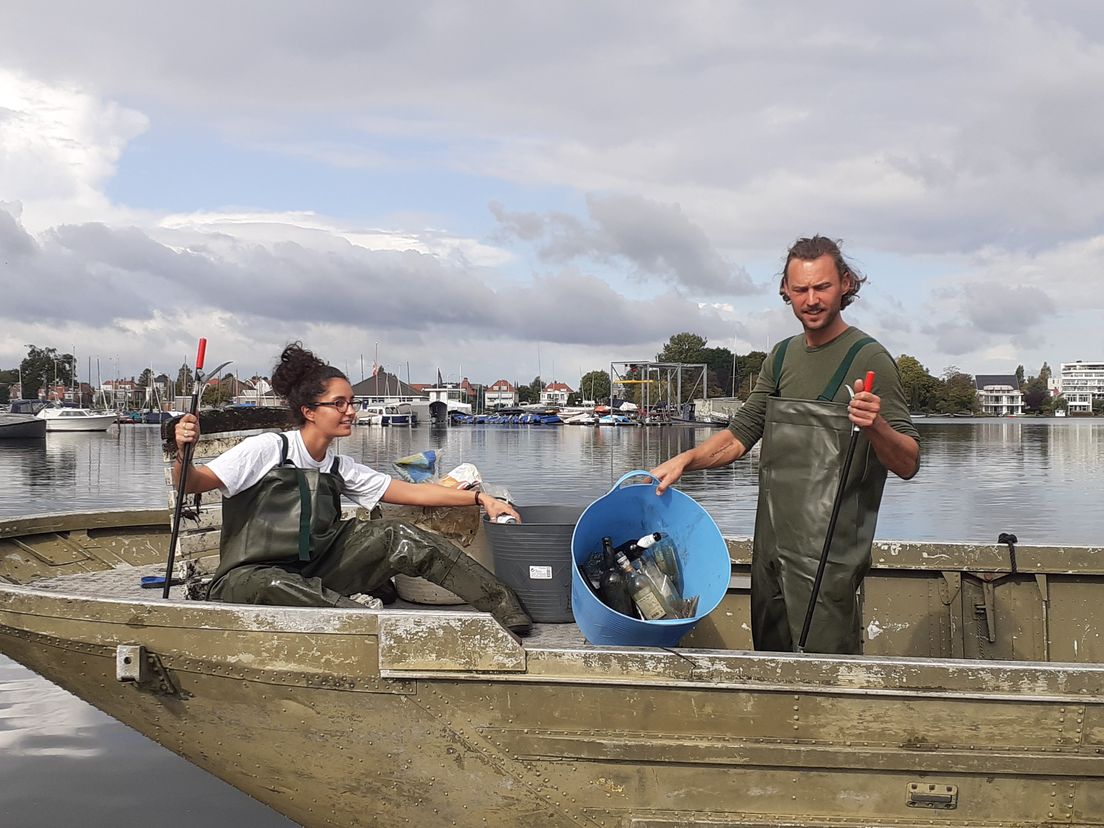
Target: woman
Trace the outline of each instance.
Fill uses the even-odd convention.
[[[518,517],[513,508],[488,494],[396,480],[333,450],[335,438],[350,435],[355,412],[351,385],[341,371],[323,362],[297,342],[286,347],[272,375],[272,388],[287,402],[297,430],[252,436],[205,465],[188,468],[185,493],[199,493],[219,489],[224,497],[219,566],[210,589],[210,598],[227,602],[293,606],[360,607],[347,596],[388,591],[390,578],[397,573],[423,577],[457,594],[477,609],[489,612],[513,633],[525,634],[532,626],[515,593],[460,549],[442,537],[397,520],[341,521],[341,494],[369,510],[379,502],[419,506],[481,506],[492,520],[503,514]],[[199,440],[199,422],[189,413],[175,425],[177,447]],[[174,482],[179,480],[183,451],[178,451],[173,467]]]

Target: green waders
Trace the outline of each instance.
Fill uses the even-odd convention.
[[[853,345],[818,400],[782,399],[777,388],[767,402],[759,468],[760,486],[753,547],[751,612],[754,649],[792,652],[800,636],[852,428],[846,404],[832,402],[859,349],[873,340],[866,338]],[[859,436],[806,646],[807,652],[860,654],[861,650],[861,623],[857,590],[870,566],[871,549],[886,473],[863,434]],[[775,358],[775,378],[779,380],[786,345],[784,341]]]
[[[516,632],[526,632],[532,624],[513,592],[465,552],[442,537],[398,520],[342,521],[340,499],[342,483],[336,458],[329,472],[300,469],[286,464],[287,444],[284,435],[281,464],[268,472],[257,484],[224,501],[219,566],[210,589],[209,598],[223,602],[305,607],[361,607],[346,596],[385,591],[395,573],[424,578],[451,591],[479,610],[490,612],[505,626]]]

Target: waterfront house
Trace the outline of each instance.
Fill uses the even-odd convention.
[[[562,407],[567,405],[569,395],[575,392],[567,384],[557,381],[553,381],[546,386],[542,391],[540,397],[540,402],[550,407]]]
[[[132,408],[139,404],[140,394],[144,393],[133,379],[119,379],[117,380],[106,380],[101,385],[100,390],[109,407],[118,410]]]
[[[978,374],[975,378],[978,399],[980,404],[982,416],[1021,416],[1023,412],[1023,395],[1019,389],[1017,380],[1015,375],[984,375]]]
[[[1070,363],[1062,363],[1060,367],[1059,382],[1060,392],[1067,401],[1069,414],[1091,414],[1093,399],[1104,399],[1104,362],[1086,362],[1080,360]]]
[[[500,379],[486,387],[484,399],[486,409],[492,409],[518,406],[518,393],[516,387],[506,379]]]
[[[410,385],[401,381],[397,375],[389,373],[378,367],[371,376],[352,386],[353,396],[358,403],[376,405],[396,405],[400,403],[409,403],[418,400],[424,401],[427,396]]]

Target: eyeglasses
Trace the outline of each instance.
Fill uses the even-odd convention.
[[[323,406],[335,408],[339,413],[345,413],[351,406],[355,405],[355,400],[351,399],[340,398],[332,401],[318,402],[307,404],[313,408]]]

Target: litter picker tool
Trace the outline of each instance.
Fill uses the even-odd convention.
[[[173,583],[172,576],[186,487],[187,474],[194,451],[195,443],[190,442],[178,449],[181,453],[181,468],[177,487],[173,518],[162,597],[166,599],[170,597],[170,588]],[[189,414],[197,415],[203,386],[207,377],[219,374],[230,362],[225,362],[212,371],[205,374],[202,370],[205,358],[206,338],[199,338],[194,377],[194,385]]]
[[[833,504],[825,539],[822,549],[799,641],[796,648],[797,652],[804,653],[814,611],[821,586],[838,517],[841,508],[844,491],[855,451],[860,430],[859,425],[853,425],[846,455]],[[866,393],[872,391],[875,376],[875,372],[869,371],[865,376],[863,389]]]

